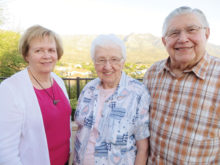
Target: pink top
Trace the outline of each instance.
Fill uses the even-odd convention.
[[[53,95],[52,88],[53,88],[55,99],[60,101],[55,105],[54,105],[52,100],[44,90],[41,90],[34,88],[35,92],[37,96],[38,100],[40,106],[44,124],[47,140],[49,151],[50,161],[51,165],[63,165],[67,162],[69,157],[70,143],[70,125],[71,107],[65,95],[62,90],[58,85],[54,79],[53,83],[54,82],[52,87],[46,89],[49,94],[53,97]],[[37,142],[35,143],[39,143],[41,142]]]
[[[91,131],[89,140],[87,146],[84,159],[84,165],[93,165],[95,164],[94,159],[94,152],[96,141],[96,140],[98,137],[98,125],[101,117],[101,113],[104,105],[105,100],[112,95],[116,88],[108,89],[103,89],[101,86],[100,89],[98,100],[98,111],[96,113],[95,124],[92,130]]]

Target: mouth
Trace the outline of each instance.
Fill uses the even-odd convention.
[[[47,63],[45,64],[49,63],[52,63],[52,61],[45,61],[40,63],[44,64]]]
[[[176,50],[188,50],[193,48],[193,46],[191,47],[181,47],[173,48]]]
[[[45,65],[52,64],[52,62],[41,62],[42,65]]]
[[[106,75],[110,75],[114,72],[105,72],[102,74]]]

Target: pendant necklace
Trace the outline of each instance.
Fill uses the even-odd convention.
[[[45,88],[41,85],[39,81],[35,78],[30,69],[29,70],[31,74],[34,79],[43,90],[51,99],[54,105],[55,105],[61,100],[55,100],[54,92],[52,82],[50,77],[50,79],[52,91],[52,97]]]

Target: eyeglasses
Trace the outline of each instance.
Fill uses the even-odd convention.
[[[117,65],[121,63],[119,62],[121,62],[123,58],[117,58],[116,57],[108,59],[102,58],[95,59],[95,64],[101,65],[105,65],[108,61],[111,65]]]
[[[192,36],[198,34],[199,30],[202,29],[206,29],[206,27],[204,27],[193,25],[194,26],[189,26],[183,29],[184,30],[177,29],[171,30],[167,32],[165,36],[169,37],[170,38],[175,38],[179,37],[182,31],[186,32],[184,33],[190,36]]]

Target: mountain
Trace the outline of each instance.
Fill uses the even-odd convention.
[[[151,34],[137,34],[131,33],[133,34],[125,35],[117,35],[125,42],[127,54],[127,58],[126,62],[131,63],[141,64],[145,64],[150,65],[159,60],[166,58],[168,55],[162,43],[160,38],[156,37]],[[64,47],[64,55],[61,60],[61,63],[67,64],[86,63],[91,62],[90,53],[90,48],[92,40],[97,36],[95,35],[73,35],[71,36],[62,36],[63,43]],[[215,56],[220,57],[220,46],[208,43],[207,48],[208,53],[211,55]]]

